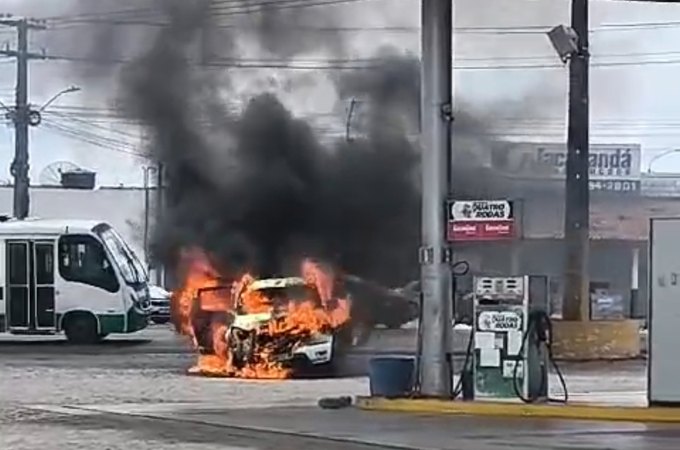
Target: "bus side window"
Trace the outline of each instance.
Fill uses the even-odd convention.
[[[59,270],[61,277],[68,281],[76,282],[98,287],[113,293],[118,292],[120,286],[112,266],[101,243],[93,237],[88,235],[70,235],[61,237],[59,243]]]

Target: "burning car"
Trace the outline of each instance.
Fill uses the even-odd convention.
[[[179,332],[190,337],[199,354],[197,365],[191,369],[191,373],[216,376],[279,379],[292,377],[302,368],[330,368],[342,343],[347,342],[350,314],[350,302],[341,293],[331,271],[308,259],[301,264],[301,277],[258,279],[248,274],[234,280],[225,280],[209,261],[206,255],[194,252],[190,257],[184,284],[173,298],[173,320]]]
[[[335,355],[337,338],[330,324],[309,329],[301,328],[295,331],[289,322],[288,315],[292,308],[299,308],[306,304],[318,308],[322,307],[322,301],[315,287],[299,277],[290,277],[255,280],[241,291],[236,293],[235,314],[232,322],[225,331],[224,339],[232,358],[232,365],[239,370],[248,365],[261,364],[265,361],[257,361],[263,357],[294,370],[313,367],[330,366]],[[264,300],[271,307],[265,312],[249,312],[248,303],[253,297]],[[272,328],[290,328],[287,338],[282,339],[269,332]]]

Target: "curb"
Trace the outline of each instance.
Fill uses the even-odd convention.
[[[574,402],[566,405],[548,404],[531,404],[507,403],[483,401],[472,402],[429,399],[389,399],[373,397],[357,397],[355,403],[358,409],[370,411],[409,413],[414,414],[459,415],[491,417],[504,417],[602,421],[617,421],[651,423],[675,423],[680,424],[680,408],[606,406]]]

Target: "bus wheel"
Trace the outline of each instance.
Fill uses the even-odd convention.
[[[65,333],[68,341],[73,344],[88,345],[97,343],[99,339],[96,320],[91,314],[83,313],[75,313],[66,317],[64,327]]]

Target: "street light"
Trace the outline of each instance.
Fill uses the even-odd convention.
[[[41,107],[37,110],[30,108],[27,113],[27,123],[31,126],[37,126],[41,124],[42,120],[42,112],[59,98],[63,95],[76,92],[81,91],[81,87],[72,86],[57,93],[51,98]],[[7,112],[4,117],[16,123],[18,118],[15,106],[11,108],[0,101],[0,108],[5,109]]]
[[[61,91],[56,94],[42,106],[39,110],[39,112],[43,112],[46,108],[56,101],[57,99],[63,95],[67,94],[81,91],[81,88],[76,86],[72,86],[70,87],[65,89]]]
[[[675,153],[680,153],[680,148],[676,148],[678,149],[671,149],[658,154],[651,158],[648,164],[648,168],[647,172],[652,174],[652,164],[659,159],[660,159],[668,155]]]
[[[577,34],[573,28],[563,25],[559,25],[551,29],[547,34],[549,39],[553,47],[562,61],[564,64],[575,54],[579,51],[578,43],[579,39]]]
[[[21,221],[26,218],[30,211],[30,182],[28,174],[29,166],[29,127],[35,127],[41,124],[42,120],[41,112],[62,95],[80,90],[80,88],[72,86],[59,92],[38,110],[33,110],[27,102],[27,85],[25,64],[24,60],[24,70],[19,70],[17,89],[17,103],[14,108],[10,109],[3,105],[4,109],[8,110],[6,117],[14,122],[15,128],[15,154],[14,159],[10,167],[10,171],[15,180],[14,187],[14,216]],[[19,60],[28,58],[24,43],[24,49],[16,53]]]

